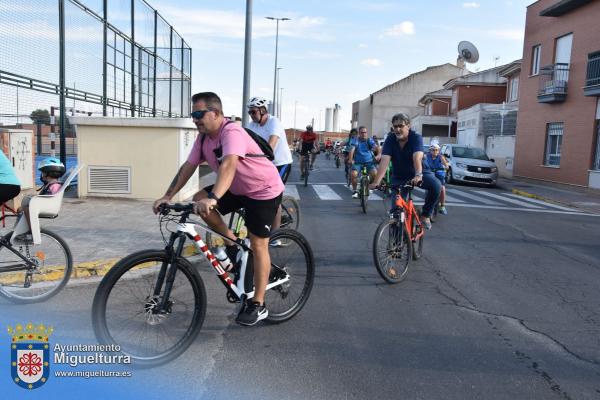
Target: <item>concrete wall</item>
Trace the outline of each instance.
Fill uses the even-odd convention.
[[[557,0],[541,0],[530,5],[527,10],[522,69],[519,94],[519,109],[515,155],[515,175],[561,183],[588,186],[589,170],[592,165],[595,131],[595,114],[597,98],[584,95],[583,90],[586,78],[588,54],[600,50],[600,25],[597,20],[600,13],[600,1],[590,2],[560,17],[543,17],[539,15],[540,11],[555,4]],[[531,75],[532,51],[534,45],[541,45],[541,67],[554,63],[554,51],[556,38],[573,32],[572,51],[566,100],[561,103],[539,103],[537,97],[540,75]],[[564,130],[561,152],[560,167],[544,166],[547,123],[560,122],[564,123]]]
[[[446,82],[461,75],[463,70],[451,64],[446,64],[438,66],[430,67],[425,70],[415,73],[391,85],[372,94],[374,103],[371,105],[370,97],[361,100],[358,109],[358,125],[365,125],[369,131],[380,136],[384,135],[389,131],[392,116],[397,113],[404,112],[412,118],[423,113],[423,108],[418,105],[419,100],[426,94],[441,89]]]
[[[197,131],[190,119],[120,118],[73,117],[70,122],[76,126],[78,141],[78,162],[85,165],[79,176],[78,193],[80,197],[92,196],[129,198],[133,199],[154,200],[162,196],[191,150]],[[131,193],[123,194],[89,192],[89,167],[116,167],[131,168]],[[194,174],[188,183],[173,200],[180,201],[190,196],[199,189],[198,174]]]
[[[489,136],[487,140],[486,152],[490,158],[494,159],[498,167],[498,171],[501,177],[509,178],[513,176],[514,153],[515,147],[515,136]]]

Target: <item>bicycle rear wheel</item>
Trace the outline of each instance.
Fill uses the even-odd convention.
[[[384,221],[377,228],[373,241],[373,255],[376,268],[380,276],[388,283],[398,283],[404,279],[408,271],[412,254],[412,244],[405,225],[395,218]]]
[[[27,243],[19,243],[12,246],[17,251],[36,266],[28,266],[25,261],[5,247],[0,247],[0,295],[15,303],[32,303],[44,301],[57,294],[67,283],[71,275],[73,266],[72,256],[69,248],[65,241],[57,234],[47,229],[41,229],[41,244]],[[14,232],[10,232],[3,238],[9,241]]]
[[[164,250],[144,250],[126,257],[118,262],[103,279],[97,289],[92,306],[92,321],[95,334],[100,344],[119,345],[122,352],[130,356],[135,364],[142,367],[150,367],[162,364],[174,359],[183,353],[191,344],[198,334],[204,320],[206,307],[206,294],[203,282],[196,269],[185,258],[178,258],[175,264],[169,264],[170,258]],[[157,312],[165,294],[165,283],[157,296],[153,294],[161,269],[166,269],[167,273],[172,267],[176,268],[174,281],[165,312]]]
[[[424,235],[422,235],[412,243],[413,252],[413,260],[417,260],[421,258],[423,253],[423,245]],[[413,238],[420,234],[424,227],[418,223],[417,220],[418,216],[413,214],[412,221],[412,236]]]
[[[304,237],[298,232],[290,229],[276,230],[270,237],[270,243],[279,240],[286,244],[281,246],[270,245],[269,250],[272,268],[269,281],[274,281],[280,278],[283,273],[289,275],[289,281],[271,289],[266,292],[265,303],[269,311],[267,322],[278,323],[289,320],[300,311],[308,299],[313,285],[315,269],[313,253],[310,246]]]
[[[300,220],[300,210],[298,202],[293,197],[289,196],[283,196],[281,204],[282,211],[281,212],[281,221],[280,228],[287,228],[297,230],[299,226]]]

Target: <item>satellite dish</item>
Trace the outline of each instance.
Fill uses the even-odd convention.
[[[477,49],[474,44],[468,41],[461,41],[458,46],[459,57],[463,59],[466,63],[476,63],[479,58],[479,53]]]

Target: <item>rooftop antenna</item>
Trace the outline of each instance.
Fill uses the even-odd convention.
[[[494,59],[494,67],[498,66],[497,65],[497,63],[500,58],[500,56],[495,56]]]
[[[466,68],[464,63],[472,63],[470,64],[476,63],[479,59],[479,53],[475,45],[468,41],[461,41],[458,45],[458,59],[459,67],[463,68],[463,75],[465,75]]]

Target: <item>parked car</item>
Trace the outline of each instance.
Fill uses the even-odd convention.
[[[452,183],[457,181],[462,182],[478,183],[493,186],[497,185],[498,173],[498,169],[494,160],[489,158],[483,149],[480,148],[453,144],[447,144],[442,146],[441,151],[449,163],[450,167],[446,176],[447,183]]]

